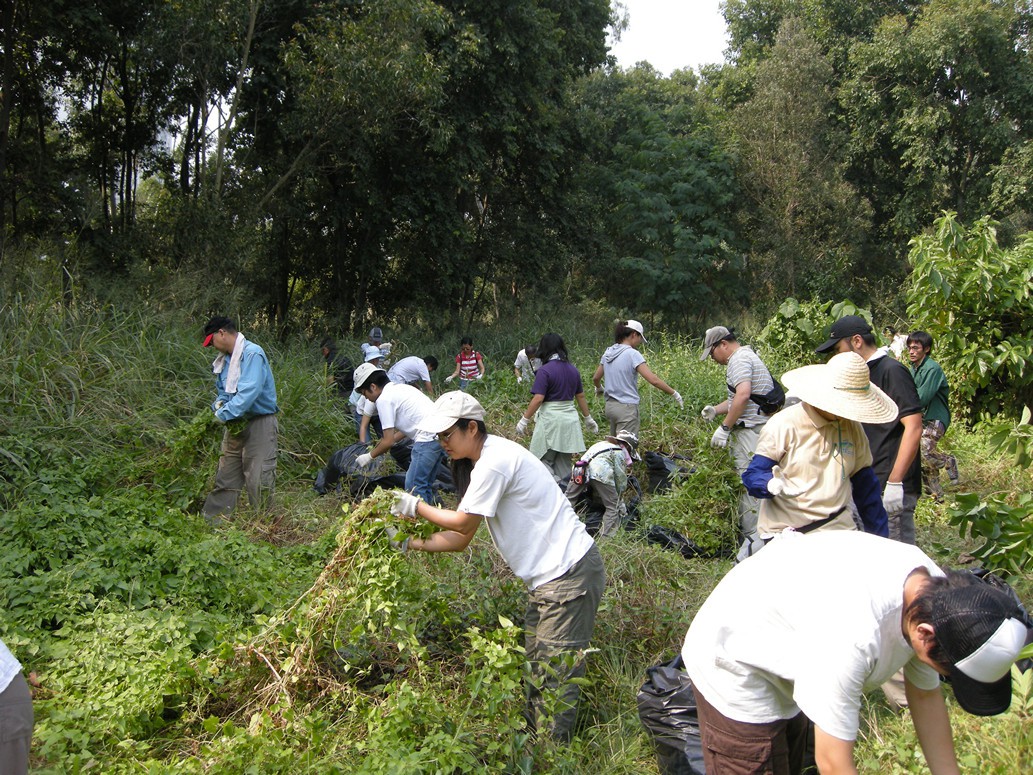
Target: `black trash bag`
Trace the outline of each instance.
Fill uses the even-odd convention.
[[[636,696],[640,720],[653,740],[661,775],[705,775],[703,752],[696,702],[690,678],[683,669],[683,663],[680,655],[668,664],[647,668],[647,679]]]
[[[622,518],[622,527],[626,530],[633,530],[638,526],[640,511],[641,500],[643,495],[642,489],[638,479],[633,475],[628,475],[628,489],[635,493],[628,500],[626,506],[626,512]]]
[[[686,475],[692,473],[697,469],[689,464],[688,458],[677,453],[667,456],[655,451],[647,451],[642,457],[646,465],[649,477],[649,493],[663,492],[671,489],[673,475],[678,474]],[[689,465],[684,465],[678,461],[683,461]]]
[[[662,548],[678,552],[687,559],[707,557],[707,553],[691,539],[672,529],[657,525],[652,525],[646,533],[646,541]]]

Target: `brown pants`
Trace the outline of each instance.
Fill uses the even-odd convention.
[[[738,722],[728,718],[711,706],[697,689],[695,693],[707,775],[796,775],[803,773],[811,729],[810,721],[801,712],[792,718],[765,723]]]

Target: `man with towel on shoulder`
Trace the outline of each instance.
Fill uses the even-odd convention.
[[[262,347],[245,339],[232,319],[219,316],[211,319],[203,328],[203,347],[213,346],[220,354],[213,363],[218,396],[212,407],[217,419],[226,424],[214,489],[208,496],[202,510],[206,520],[214,525],[220,515],[230,512],[235,508],[241,489],[246,489],[251,507],[262,511],[271,507],[275,482],[278,434],[276,387],[267,357]]]

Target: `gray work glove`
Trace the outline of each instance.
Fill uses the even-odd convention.
[[[406,538],[400,541],[395,539],[400,531],[398,529],[391,526],[385,526],[385,531],[389,539],[389,544],[392,549],[400,553],[406,553],[409,547],[409,538]]]
[[[884,508],[888,516],[894,516],[900,514],[904,508],[903,500],[904,496],[903,484],[900,482],[887,482],[882,498]]]
[[[521,436],[525,435],[529,422],[529,420],[525,417],[522,416],[516,425],[516,433]]]
[[[585,416],[585,426],[588,431],[593,434],[597,434],[599,432],[599,428],[598,424],[591,415]]]
[[[729,441],[731,430],[722,425],[715,430],[710,443],[712,448],[726,448]]]
[[[701,413],[701,417],[708,422],[712,422],[716,420],[717,414],[715,406],[711,405],[707,405],[702,409]]]
[[[417,507],[421,500],[419,496],[415,494],[403,491],[398,491],[395,495],[396,500],[389,509],[393,515],[408,518],[413,518],[417,516]]]

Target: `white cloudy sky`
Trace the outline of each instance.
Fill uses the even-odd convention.
[[[719,9],[719,0],[619,0],[627,9],[631,23],[619,42],[610,41],[611,51],[622,67],[630,67],[640,61],[647,61],[663,74],[668,75],[675,69],[699,66],[723,61],[723,51],[727,45],[725,24]]]

